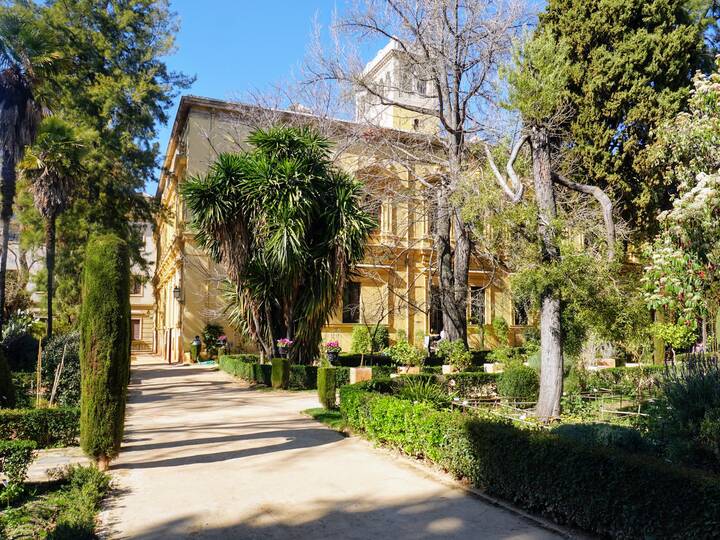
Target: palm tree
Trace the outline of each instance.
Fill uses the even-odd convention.
[[[205,176],[192,177],[182,185],[182,193],[193,217],[191,223],[199,243],[214,259],[225,266],[231,283],[229,314],[232,320],[254,340],[266,356],[277,356],[276,340],[284,337],[295,341],[290,357],[298,362],[311,360],[318,356],[321,330],[336,306],[345,281],[354,264],[362,259],[367,238],[375,226],[372,217],[361,209],[361,184],[345,173],[332,166],[330,160],[331,143],[312,129],[280,126],[253,132],[247,140],[255,148],[245,154],[221,154]]]
[[[70,204],[82,171],[82,161],[87,151],[92,132],[75,127],[59,117],[49,116],[42,121],[34,145],[27,150],[25,158],[20,165],[23,176],[29,180],[35,206],[45,222],[45,254],[47,274],[47,337],[52,336],[54,282],[56,221],[59,214],[66,210]]]
[[[2,227],[0,242],[0,332],[2,331],[8,246],[17,178],[16,167],[23,156],[26,146],[33,143],[41,116],[41,107],[35,95],[41,72],[58,58],[58,53],[50,51],[49,43],[35,24],[33,7],[25,3],[19,2],[11,7],[0,6],[0,193],[2,200],[0,207],[0,220]]]

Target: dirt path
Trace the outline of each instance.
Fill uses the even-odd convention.
[[[118,490],[101,517],[103,536],[115,539],[219,538],[266,539],[384,539],[463,538],[543,539],[557,536],[512,513],[486,503],[445,484],[361,440],[345,437],[298,413],[318,405],[315,393],[250,390],[224,373],[201,367],[169,367],[150,357],[133,366],[126,435],[121,457],[111,466]]]

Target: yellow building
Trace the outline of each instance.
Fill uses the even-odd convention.
[[[388,165],[381,147],[373,144],[371,133],[429,141],[438,130],[435,117],[413,115],[400,108],[380,104],[358,91],[355,122],[321,119],[300,110],[280,111],[191,96],[182,97],[173,127],[156,196],[166,211],[155,227],[157,263],[154,281],[158,351],[170,362],[188,358],[189,343],[210,322],[224,326],[230,349],[239,350],[249,345],[233,330],[224,317],[223,287],[225,274],[196,244],[187,224],[189,216],[182,200],[178,195],[178,186],[189,176],[205,173],[220,152],[243,150],[247,136],[252,129],[274,123],[313,124],[336,142],[336,163],[365,182],[370,199],[368,205],[377,215],[379,227],[372,236],[365,257],[342,295],[342,302],[323,331],[323,338],[339,340],[343,350],[349,350],[354,325],[379,323],[387,326],[392,341],[402,333],[420,347],[426,336],[440,333],[442,324],[435,291],[437,277],[433,272],[431,205],[419,193],[418,177],[432,178],[433,171],[419,164],[411,170],[406,166]],[[524,310],[514,309],[507,285],[507,276],[478,264],[470,268],[468,305],[469,345],[478,349],[496,345],[490,322],[500,316],[510,325],[511,344],[517,343],[526,320]],[[401,55],[391,45],[381,51],[366,67],[365,74],[394,93],[394,98],[427,108],[432,104],[419,77],[404,71]]]

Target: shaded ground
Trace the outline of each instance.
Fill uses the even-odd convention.
[[[226,374],[203,367],[170,367],[150,358],[133,367],[130,400],[123,452],[112,468],[118,490],[101,516],[103,534],[108,538],[158,539],[162,538],[363,539],[482,538],[527,539],[557,538],[554,534],[517,515],[469,496],[464,491],[450,487],[356,438],[346,438],[298,412],[318,405],[315,392],[271,392],[248,389]]]

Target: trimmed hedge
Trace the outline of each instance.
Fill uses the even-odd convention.
[[[716,538],[720,522],[720,479],[652,458],[604,448],[593,447],[543,431],[523,430],[497,418],[470,416],[454,411],[439,411],[429,405],[417,404],[388,395],[364,391],[369,385],[350,385],[340,389],[342,417],[351,429],[365,432],[369,438],[396,447],[413,456],[429,458],[457,476],[466,478],[475,486],[533,512],[542,513],[559,523],[571,525],[600,535],[618,538]]]
[[[496,393],[501,374],[499,373],[473,372],[462,372],[442,376],[438,379],[447,389],[461,399],[474,398],[491,394]]]
[[[5,490],[0,490],[0,501],[4,502],[8,502],[18,494],[27,475],[27,470],[34,457],[34,452],[36,445],[35,441],[21,440],[0,440],[0,470],[7,478],[8,484]]]
[[[28,409],[0,410],[0,439],[32,440],[39,448],[76,445],[79,432],[80,412],[79,408],[57,408],[55,409]]]
[[[375,366],[393,366],[393,361],[388,356],[380,354],[364,354],[364,366],[368,367]],[[338,366],[343,367],[360,367],[361,363],[362,355],[353,353],[340,353],[337,362]]]
[[[337,377],[336,370],[339,368],[331,367],[322,367],[317,370],[317,384],[319,400],[323,406],[328,409],[333,409],[337,408],[336,386]]]
[[[336,383],[336,387],[339,388],[349,383],[350,379],[350,368],[344,367],[335,367]],[[373,375],[374,377],[374,370]]]
[[[259,364],[259,355],[247,354],[225,355],[219,357],[218,364],[220,369],[232,375],[243,379],[253,384],[263,384],[269,387],[272,386],[272,366],[268,364]],[[289,388],[295,390],[312,390],[317,388],[318,366],[290,365]],[[344,367],[335,367],[336,387],[339,388],[349,383],[350,368]],[[395,369],[391,367],[375,366],[373,370],[373,378],[387,376]]]
[[[272,367],[271,378],[271,385],[273,389],[288,389],[290,377],[290,360],[287,358],[273,358],[271,362]]]
[[[318,372],[318,367],[314,366],[300,365],[290,365],[289,388],[295,390],[311,390],[317,388]]]

